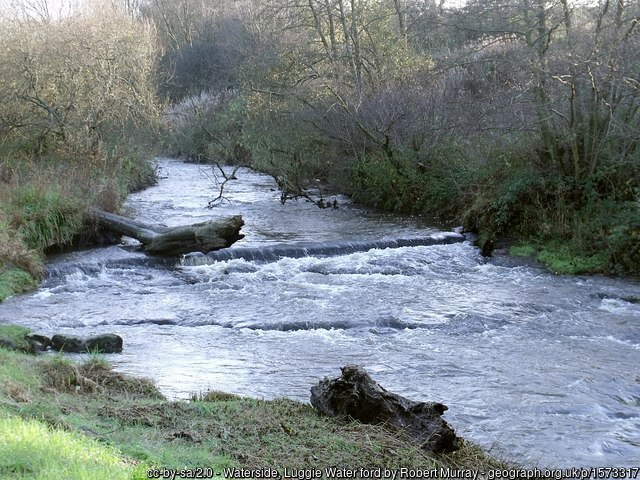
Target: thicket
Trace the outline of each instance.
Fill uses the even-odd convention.
[[[89,207],[96,206],[112,210],[117,208],[127,192],[153,182],[154,172],[147,160],[145,149],[151,145],[159,116],[154,87],[156,48],[152,25],[134,19],[120,9],[101,6],[54,17],[50,16],[45,2],[14,10],[0,19],[0,241],[0,299],[30,287],[41,274],[43,252],[91,234],[86,221]]]
[[[166,146],[169,151],[199,160],[242,162],[274,175],[286,198],[311,193],[319,184],[348,193],[360,202],[392,211],[439,216],[478,232],[481,239],[519,238],[556,272],[640,273],[640,61],[639,7],[637,2],[616,1],[582,2],[534,0],[470,1],[464,7],[448,8],[448,2],[397,0],[240,1],[231,5],[208,1],[206,11],[197,0],[165,1],[143,2],[143,15],[155,20],[165,53],[162,64],[168,91],[176,102],[170,118],[174,129]]]

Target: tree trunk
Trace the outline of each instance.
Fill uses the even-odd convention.
[[[362,367],[353,365],[342,367],[342,376],[333,380],[325,379],[311,389],[311,404],[321,412],[330,416],[346,416],[368,424],[380,424],[397,429],[419,443],[422,449],[433,453],[452,452],[459,448],[459,439],[453,430],[441,416],[448,409],[445,405],[434,402],[417,402],[387,391],[372,379]]]
[[[146,252],[150,254],[168,256],[179,255],[194,252],[207,253],[211,251],[228,247],[245,236],[239,233],[244,223],[241,216],[224,217],[190,225],[171,227],[159,225],[148,224],[100,210],[94,209],[92,213],[99,225],[106,229],[135,238],[142,243]]]

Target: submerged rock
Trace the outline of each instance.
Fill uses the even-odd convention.
[[[70,335],[57,334],[51,338],[51,344],[53,349],[69,353],[121,353],[123,346],[123,338],[115,334],[104,334],[91,337],[81,337]]]
[[[405,433],[420,444],[424,450],[435,453],[450,452],[458,449],[458,438],[454,431],[441,416],[448,409],[444,404],[433,402],[417,402],[387,391],[372,379],[361,366],[351,365],[342,368],[342,376],[335,379],[324,379],[311,389],[311,404],[323,413],[330,416],[349,416],[364,423],[389,425]]]

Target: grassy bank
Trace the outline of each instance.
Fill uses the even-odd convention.
[[[98,240],[99,236],[88,212],[94,207],[110,210],[118,210],[128,192],[153,183],[155,179],[153,166],[144,156],[136,152],[111,158],[101,158],[99,162],[87,162],[69,158],[40,158],[38,162],[16,161],[10,154],[0,159],[0,182],[0,302],[9,296],[25,292],[35,287],[42,276],[45,254],[53,250],[72,245],[89,244]]]
[[[190,401],[168,401],[148,380],[132,378],[113,372],[103,358],[92,356],[86,363],[76,364],[61,356],[31,356],[0,348],[0,478],[58,479],[147,478],[147,469],[210,469],[219,474],[227,467],[297,469],[340,467],[351,468],[437,468],[442,467],[484,469],[506,467],[466,441],[461,450],[453,454],[432,457],[381,427],[321,416],[312,406],[284,399],[267,401],[244,398],[220,392],[210,392],[198,395]],[[0,338],[7,338],[18,344],[26,331],[21,327],[0,326]]]
[[[53,249],[72,244],[91,243],[95,238],[95,232],[88,221],[88,211],[95,206],[109,210],[118,209],[127,192],[153,182],[153,170],[146,160],[159,128],[159,109],[153,82],[156,57],[153,29],[138,22],[122,9],[101,6],[50,19],[48,12],[36,15],[38,8],[4,16],[0,26],[0,300],[33,287],[42,274],[44,255]],[[19,10],[22,2],[15,2],[14,7]]]

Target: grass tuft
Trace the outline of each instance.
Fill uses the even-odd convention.
[[[30,273],[18,268],[5,268],[4,270],[0,266],[0,302],[11,296],[27,292],[33,289],[37,286],[37,280]]]

